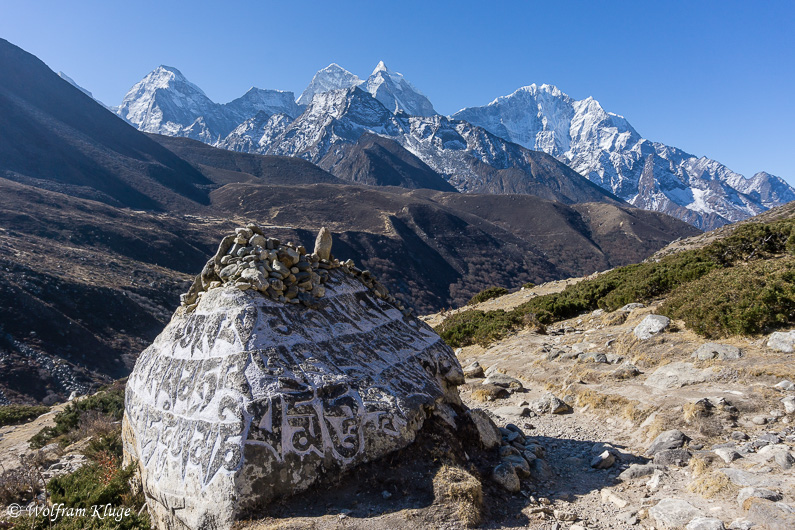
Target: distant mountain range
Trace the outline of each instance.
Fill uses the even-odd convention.
[[[243,96],[227,104],[214,103],[175,68],[160,66],[132,88],[115,112],[142,131],[196,139],[221,148],[252,153],[299,156],[329,169],[333,173],[348,149],[342,146],[357,143],[364,133],[373,133],[396,142],[461,192],[527,193],[571,203],[594,199],[594,191],[569,175],[561,189],[539,183],[533,164],[555,165],[538,153],[548,154],[612,195],[643,209],[664,212],[705,230],[743,219],[795,199],[795,190],[780,178],[761,171],[748,179],[715,161],[643,138],[622,116],[605,111],[595,99],[575,100],[552,85],[529,85],[484,106],[466,108],[449,117],[438,115],[429,100],[400,74],[391,71],[381,61],[365,81],[335,63],[317,72],[296,102],[294,93],[253,88]]]

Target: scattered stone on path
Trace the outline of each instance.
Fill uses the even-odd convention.
[[[487,385],[493,385],[512,390],[523,390],[524,388],[522,382],[515,378],[498,372],[494,372],[486,377],[482,384]]]
[[[722,447],[713,450],[714,453],[719,457],[726,463],[730,463],[735,460],[742,456],[733,448],[729,447]]]
[[[530,406],[533,411],[538,414],[561,414],[569,412],[571,409],[569,405],[551,393],[547,392],[542,396],[531,403]]]
[[[603,488],[600,492],[600,495],[603,502],[610,502],[616,506],[620,509],[622,509],[628,506],[629,502],[607,488]]]
[[[782,399],[781,402],[787,414],[791,414],[795,413],[795,396],[789,396]]]
[[[651,444],[647,450],[648,455],[653,456],[659,452],[665,450],[682,448],[689,439],[684,433],[676,429],[672,429],[659,434]]]
[[[627,481],[652,475],[657,468],[654,464],[631,464],[628,468],[621,473],[618,478],[623,481]]]
[[[467,378],[480,378],[484,377],[484,371],[481,365],[476,361],[475,361],[463,369],[464,376]]]
[[[782,391],[790,391],[795,390],[795,385],[792,381],[784,379],[775,385],[774,384],[774,388],[775,388]]]
[[[681,448],[677,449],[669,449],[658,451],[654,456],[654,463],[655,465],[664,467],[673,466],[683,467],[687,465],[692,456],[688,450]]]
[[[646,340],[659,333],[668,327],[670,323],[670,319],[667,317],[659,315],[647,315],[633,330],[633,334],[640,340]]]
[[[703,513],[685,500],[672,498],[663,499],[654,506],[649,509],[649,517],[655,521],[656,526],[659,530],[676,529],[681,528],[697,517],[702,517]]]
[[[590,466],[595,469],[606,469],[610,467],[614,464],[616,460],[615,455],[608,450],[606,450],[601,453],[595,456],[590,462]]]

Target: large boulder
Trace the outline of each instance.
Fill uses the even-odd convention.
[[[127,384],[123,435],[126,462],[137,462],[150,513],[159,529],[228,529],[237,518],[265,506],[272,499],[305,490],[322,475],[341,472],[411,444],[426,418],[443,403],[460,404],[456,387],[465,380],[453,351],[426,324],[402,311],[353,265],[343,266],[305,254],[303,247],[295,247],[300,263],[325,264],[320,293],[315,284],[300,287],[315,294],[297,304],[263,286],[243,287],[241,277],[220,281],[207,270],[202,273],[212,282],[199,282],[152,345],[141,354]],[[245,259],[247,237],[238,235],[234,253]],[[270,252],[294,258],[294,253],[269,242]],[[224,258],[225,267],[239,262]]]

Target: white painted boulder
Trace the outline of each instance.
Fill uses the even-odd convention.
[[[219,529],[231,527],[235,520],[262,507],[275,498],[305,490],[323,474],[340,472],[407,446],[439,402],[460,403],[455,387],[464,382],[462,370],[452,351],[426,323],[403,313],[343,267],[330,270],[325,293],[314,308],[280,302],[252,289],[242,290],[231,283],[205,291],[194,308],[179,307],[169,324],[139,358],[127,384],[123,437],[126,462],[137,462],[150,513],[160,529]]]

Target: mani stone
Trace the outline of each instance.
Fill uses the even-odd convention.
[[[316,309],[274,301],[258,292],[226,286],[206,291],[192,312],[180,307],[162,333],[141,354],[127,383],[123,435],[125,462],[137,462],[149,511],[157,528],[173,530],[230,528],[237,519],[265,507],[271,500],[305,490],[320,477],[335,474],[407,446],[437,405],[460,403],[456,386],[464,383],[462,370],[453,352],[428,325],[373,295],[361,281],[339,269],[330,270],[326,294]]]
[[[314,252],[321,260],[329,260],[331,255],[332,241],[332,236],[330,231],[326,227],[322,227],[319,232],[316,238]]]

